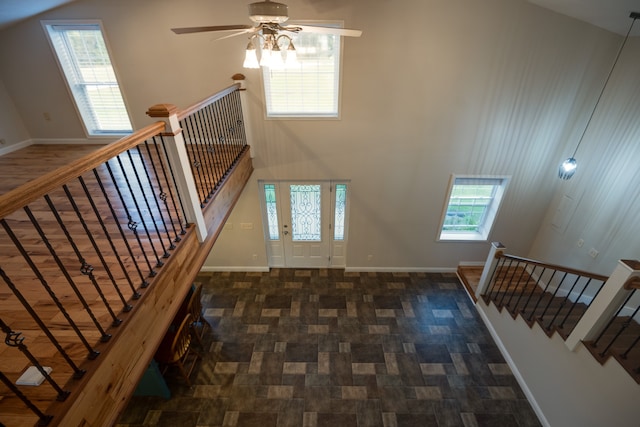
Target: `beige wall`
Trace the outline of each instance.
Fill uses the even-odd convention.
[[[229,76],[240,71],[246,73],[251,123],[255,140],[254,174],[230,220],[234,223],[254,222],[254,230],[225,230],[207,262],[208,266],[265,267],[266,263],[257,188],[257,179],[351,179],[351,215],[347,264],[351,268],[452,269],[461,261],[483,261],[490,244],[435,242],[450,174],[512,175],[512,180],[490,239],[503,241],[516,255],[527,255],[535,240],[537,254],[547,255],[559,242],[545,235],[536,238],[550,203],[567,184],[556,179],[557,164],[571,152],[621,37],[519,0],[418,0],[288,1],[291,17],[315,19],[344,19],[346,27],[363,29],[363,37],[344,39],[341,121],[265,120],[260,72],[241,68],[245,37],[213,42],[210,35],[175,35],[168,29],[178,26],[248,23],[245,4],[236,0],[135,0],[80,0],[0,32],[0,76],[31,138],[85,138],[81,126],[43,32],[39,19],[101,19],[135,128],[151,122],[144,113],[150,105],[167,101],[183,107],[231,83]],[[44,120],[44,112],[50,113],[51,121]]]
[[[11,145],[27,141],[30,139],[27,131],[18,112],[1,79],[0,80],[0,139],[4,140],[4,144],[0,145],[0,153]]]

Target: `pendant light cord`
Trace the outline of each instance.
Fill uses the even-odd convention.
[[[636,14],[632,14],[633,20],[621,45],[611,68],[608,74],[602,89],[598,97],[594,107],[591,113],[577,145],[575,149],[572,157],[575,157],[578,149],[587,131],[600,101],[602,97],[610,79],[620,57],[624,47],[628,39],[637,18]]]

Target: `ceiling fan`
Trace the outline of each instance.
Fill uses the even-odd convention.
[[[240,24],[236,25],[208,26],[179,28],[173,28],[172,31],[177,34],[183,34],[204,32],[227,31],[239,31],[227,37],[231,37],[242,34],[263,32],[268,34],[271,32],[286,31],[296,33],[302,31],[326,34],[333,34],[343,36],[359,37],[363,31],[358,30],[330,27],[303,25],[286,26],[282,25],[289,19],[287,5],[268,0],[252,3],[248,5],[249,13],[249,18],[257,25],[253,26]]]
[[[269,0],[265,0],[249,4],[249,18],[256,25],[231,25],[172,28],[173,32],[177,34],[185,34],[205,32],[215,32],[236,31],[232,34],[221,38],[219,40],[244,34],[248,34],[250,38],[244,65],[248,68],[257,68],[261,65],[275,67],[280,66],[282,61],[281,55],[274,55],[280,52],[280,40],[288,42],[287,50],[287,65],[293,65],[297,62],[295,50],[291,37],[285,33],[294,33],[305,32],[343,36],[358,37],[363,33],[359,30],[309,25],[284,25],[289,18],[287,5]],[[252,41],[258,37],[264,41],[262,48],[262,59],[258,64],[255,46]]]

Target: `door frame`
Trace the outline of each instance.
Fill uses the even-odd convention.
[[[326,203],[328,195],[329,213],[323,221],[322,228],[328,239],[328,245],[327,264],[321,267],[314,266],[310,267],[294,267],[298,268],[345,268],[348,237],[348,227],[350,203],[349,202],[350,180],[258,180],[261,210],[267,259],[268,264],[270,268],[294,268],[287,265],[283,230],[284,208],[289,205],[281,200],[284,186],[291,184],[328,184],[328,194],[322,194],[322,203]],[[335,225],[336,199],[336,185],[341,185],[345,195],[343,219],[344,217],[344,226],[341,239],[336,239]],[[275,197],[275,212],[271,216],[275,216],[277,224],[272,224],[271,231],[264,185],[273,186]],[[274,209],[273,204],[269,208]]]

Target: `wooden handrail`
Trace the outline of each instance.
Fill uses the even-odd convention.
[[[232,85],[211,96],[200,101],[182,110],[177,113],[178,120],[182,120],[186,117],[214,102],[235,91],[240,89],[241,86],[239,82]]]
[[[44,196],[53,190],[58,188],[88,171],[93,169],[119,154],[138,145],[151,137],[159,134],[164,131],[166,125],[162,122],[157,122],[141,129],[132,134],[105,146],[69,164],[37,178],[0,196],[0,219],[4,218],[13,212]]]
[[[624,285],[624,289],[629,290],[640,289],[640,277],[636,276],[630,278],[626,281]]]
[[[522,262],[536,266],[552,269],[566,273],[571,274],[577,275],[604,282],[608,281],[608,277],[588,272],[581,270],[569,268],[562,266],[538,261],[521,257],[510,255],[505,254],[501,254],[500,258],[504,258],[517,261]]]

